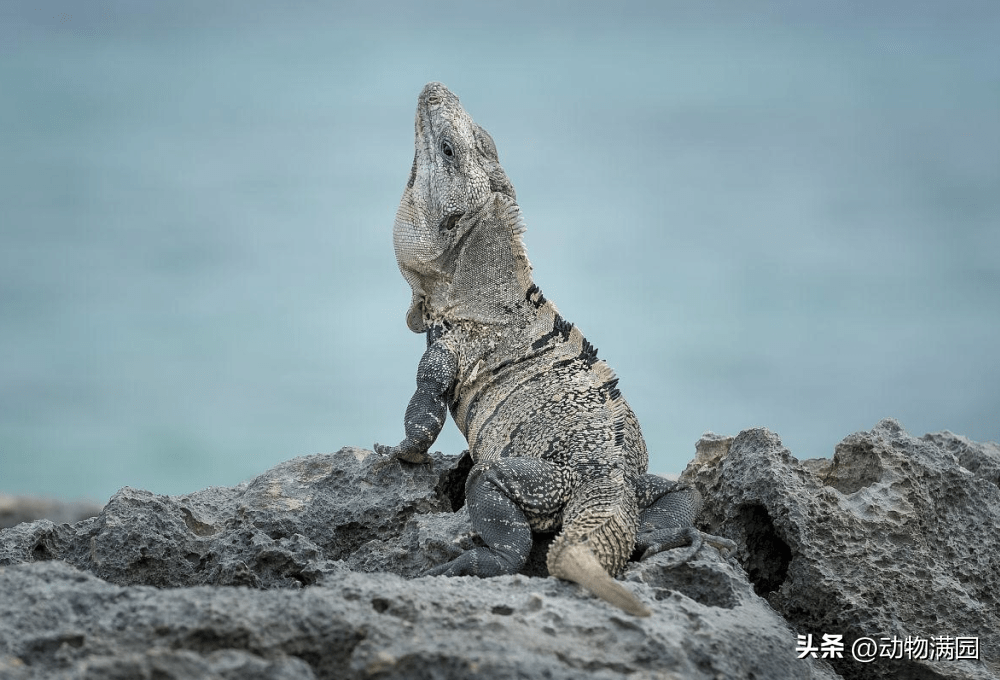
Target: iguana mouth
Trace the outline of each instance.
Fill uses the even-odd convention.
[[[453,230],[463,215],[463,213],[457,213],[455,214],[446,215],[441,221],[439,225],[439,230],[442,232]]]

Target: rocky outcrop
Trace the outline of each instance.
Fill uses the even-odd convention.
[[[7,529],[0,549],[0,565],[59,558],[112,584],[169,587],[205,585],[240,585],[258,588],[303,587],[319,581],[328,562],[342,559],[360,562],[377,547],[409,535],[407,523],[416,516],[452,516],[453,496],[463,499],[462,472],[455,459],[436,454],[431,465],[377,468],[375,455],[366,450],[347,447],[335,454],[300,457],[281,464],[248,483],[233,487],[218,487],[180,496],[164,496],[126,487],[112,497],[97,517],[71,525],[42,520]],[[409,576],[417,572],[412,559],[395,564],[387,553],[384,562],[368,561],[370,570],[392,567]],[[448,535],[446,554],[453,556],[461,552]],[[359,551],[367,543],[372,550]]]
[[[592,678],[836,677],[816,664],[795,660],[792,630],[757,596],[739,569],[706,554],[678,572],[663,569],[655,560],[629,572],[630,585],[653,607],[654,615],[641,621],[611,609],[565,581],[517,576],[488,579],[426,577],[410,580],[389,573],[367,574],[352,571],[339,562],[327,566],[324,585],[295,589],[271,589],[200,587],[167,589],[109,584],[57,560],[0,568],[0,639],[4,640],[0,677],[63,677],[390,678]]]
[[[996,444],[979,444],[947,432],[916,438],[907,434],[895,420],[883,420],[871,431],[852,435],[839,444],[832,459],[798,461],[782,445],[778,436],[764,429],[744,431],[734,438],[710,436],[699,441],[698,454],[680,478],[696,485],[708,500],[701,521],[702,528],[737,541],[739,558],[755,588],[800,634],[812,635],[815,644],[826,634],[840,634],[848,651],[858,638],[872,638],[886,655],[863,664],[849,657],[830,661],[844,678],[995,678],[1000,666],[1000,449]],[[951,659],[949,648],[957,637],[978,638],[980,661]],[[927,641],[927,651],[916,649],[918,659],[904,651],[907,638]]]
[[[246,484],[171,497],[126,488],[115,494],[98,516],[69,525],[37,520],[0,533],[0,678],[508,678],[810,678],[861,677],[992,678],[997,673],[997,602],[990,587],[997,582],[1000,450],[946,433],[915,439],[887,420],[871,431],[847,438],[830,461],[798,461],[766,430],[748,430],[735,438],[707,436],[683,477],[700,488],[706,501],[702,527],[738,541],[738,555],[726,559],[706,546],[688,564],[671,568],[670,552],[629,566],[623,580],[654,610],[651,618],[631,618],[569,583],[544,576],[544,555],[548,537],[538,536],[532,560],[521,575],[489,579],[422,577],[418,574],[477,544],[463,501],[469,459],[435,455],[430,465],[378,464],[378,456],[359,448],[289,460]],[[849,658],[854,637],[979,636],[981,660],[884,660],[865,665]],[[844,634],[844,659],[800,658],[798,635]]]

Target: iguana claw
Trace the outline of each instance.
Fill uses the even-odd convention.
[[[374,450],[377,454],[385,458],[375,464],[375,470],[378,471],[397,460],[413,464],[424,464],[432,462],[433,458],[424,451],[407,449],[401,445],[395,446],[387,446],[375,443]]]
[[[638,545],[645,548],[639,560],[643,561],[659,553],[681,547],[690,546],[680,557],[672,561],[670,566],[675,566],[686,562],[693,557],[701,548],[703,544],[707,543],[719,550],[724,558],[736,549],[736,544],[729,539],[704,533],[693,527],[686,528],[665,529],[650,533],[647,537],[640,536]]]
[[[737,545],[735,542],[729,539],[721,537],[702,533],[705,542],[714,547],[720,552],[723,557],[727,557],[736,551]]]

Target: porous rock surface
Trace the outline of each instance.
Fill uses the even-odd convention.
[[[700,527],[738,542],[738,558],[756,589],[800,634],[812,634],[816,642],[825,634],[842,634],[848,651],[856,638],[905,638],[978,637],[981,661],[966,661],[878,658],[864,665],[849,657],[830,660],[835,670],[845,678],[996,678],[1000,673],[1000,449],[995,443],[980,444],[948,432],[912,437],[895,420],[885,419],[871,431],[853,434],[838,445],[832,459],[796,460],[775,434],[765,429],[747,430],[734,437],[706,436],[698,443],[698,454],[680,478],[697,486],[707,500]]]
[[[169,498],[126,487],[111,498],[99,516],[71,525],[42,520],[17,526],[0,535],[0,620],[0,677],[7,678],[435,678],[592,677],[596,678],[835,677],[822,662],[796,660],[793,631],[756,595],[742,570],[710,548],[682,568],[665,568],[669,553],[632,567],[625,578],[654,611],[653,617],[636,620],[564,581],[525,574],[495,579],[416,577],[425,568],[448,560],[476,543],[463,502],[468,459],[435,455],[431,465],[379,465],[380,459],[364,449],[346,448],[336,453],[291,459],[246,484]],[[537,559],[528,574],[541,570]]]
[[[873,431],[845,439],[832,461],[796,461],[767,430],[749,430],[734,438],[706,437],[684,477],[700,487],[707,501],[702,527],[738,540],[738,556],[725,559],[708,546],[686,565],[672,567],[670,552],[630,565],[623,579],[654,610],[651,618],[632,618],[566,582],[544,576],[545,536],[539,536],[531,563],[520,575],[489,579],[418,576],[477,543],[463,503],[469,459],[434,454],[431,465],[380,464],[378,456],[358,448],[290,460],[239,486],[168,497],[126,487],[113,496],[98,516],[69,525],[40,520],[0,531],[0,678],[726,678],[836,678],[824,659],[797,659],[796,636],[802,633],[980,635],[984,661],[883,665],[833,660],[842,677],[996,678],[996,605],[998,481],[1000,450],[945,433],[914,439],[886,420]],[[924,584],[913,570],[928,562]],[[886,535],[885,520],[903,527]],[[978,538],[971,556],[964,539]]]

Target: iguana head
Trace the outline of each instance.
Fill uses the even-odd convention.
[[[494,141],[463,109],[458,98],[441,83],[433,82],[426,85],[419,96],[415,124],[415,156],[409,179],[396,216],[394,231],[394,246],[399,267],[413,290],[413,297],[407,316],[407,325],[415,332],[425,331],[434,306],[441,307],[444,299],[455,294],[447,292],[456,274],[462,249],[461,244],[476,221],[474,217],[499,193],[512,204],[515,198],[514,189],[500,165]]]

